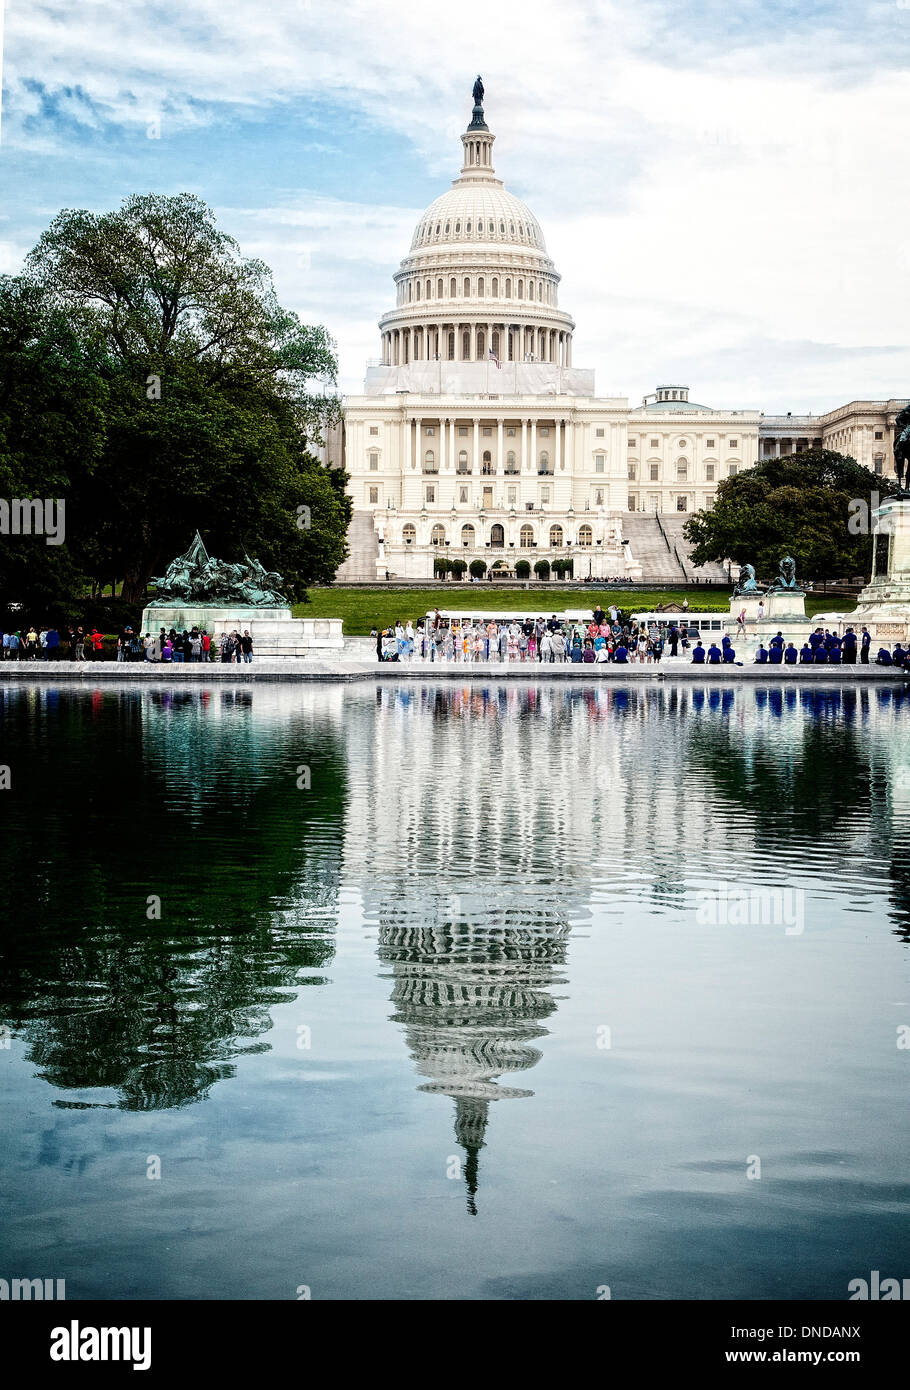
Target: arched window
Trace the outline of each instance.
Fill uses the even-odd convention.
[[[478,277],[477,296],[483,298],[485,294],[485,280],[483,276]]]
[[[492,297],[498,298],[499,294],[499,282],[497,277],[492,278]]]
[[[455,234],[460,236],[461,230],[461,225],[460,221],[456,221],[455,228]]]
[[[521,527],[520,534],[520,548],[525,549],[532,548],[534,539],[534,534],[532,526],[526,524]]]
[[[516,454],[514,450],[508,450],[506,456],[506,471],[511,472],[517,472],[516,458]]]
[[[413,544],[416,538],[416,530],[413,524],[409,523],[403,527],[402,534],[404,545]]]
[[[450,280],[450,298],[454,299],[456,296],[456,280],[454,276]]]
[[[461,533],[463,546],[468,547],[473,547],[475,543],[475,534],[474,525],[467,524],[462,527]]]
[[[519,278],[517,285],[517,299],[524,299],[524,284],[523,279]]]
[[[485,333],[480,329],[477,334],[477,360],[484,360],[486,353]]]
[[[511,279],[507,278],[505,282],[505,297],[510,298],[512,293],[512,288]]]
[[[416,284],[416,299],[419,301],[421,298],[421,285],[419,281]]]
[[[437,298],[441,299],[443,297],[444,289],[444,284],[442,278],[439,278],[437,282]]]
[[[550,546],[553,548],[560,548],[563,544],[563,528],[559,525],[553,525],[550,529]]]
[[[437,546],[445,544],[445,529],[442,525],[438,524],[433,527],[431,535],[431,543]]]
[[[491,529],[490,538],[491,548],[504,548],[504,529],[502,525],[498,524],[494,524]]]
[[[463,332],[462,351],[462,356],[463,360],[470,360],[470,332],[466,330]]]
[[[463,296],[466,298],[470,298],[471,293],[469,277],[465,277],[463,283]]]
[[[500,336],[498,332],[494,332],[491,336],[491,347],[492,351],[497,358],[499,357],[500,347]]]
[[[539,456],[539,470],[542,472],[549,472],[549,456],[547,451],[542,451]]]
[[[411,282],[408,282],[407,289],[407,296],[409,303],[412,298],[412,287]]]
[[[592,544],[592,529],[588,524],[584,524],[579,528],[578,535],[578,545],[584,547],[590,547]]]
[[[424,468],[426,472],[437,472],[434,449],[427,449],[424,458]]]
[[[468,455],[466,450],[459,450],[458,457],[457,470],[460,472],[468,472]]]
[[[455,360],[455,333],[451,331],[448,335],[448,360]]]
[[[428,301],[431,297],[431,281],[427,279],[425,287],[425,297]]]

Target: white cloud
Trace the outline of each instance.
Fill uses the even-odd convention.
[[[458,138],[469,113],[469,88],[480,63],[500,171],[539,216],[564,279],[563,302],[578,318],[576,361],[592,360],[602,390],[621,384],[637,396],[678,362],[700,400],[778,408],[831,405],[846,395],[910,391],[910,353],[900,345],[910,262],[910,191],[903,173],[907,83],[899,58],[910,42],[910,12],[881,4],[858,10],[849,27],[833,7],[813,31],[795,9],[787,26],[777,6],[752,5],[753,37],[740,25],[725,45],[721,8],[698,14],[680,31],[659,5],[506,0],[482,12],[433,0],[414,8],[373,0],[337,6],[306,0],[226,6],[219,0],[160,0],[155,6],[13,0],[7,18],[6,118],[15,144],[46,140],[35,83],[57,97],[72,119],[135,125],[162,111],[173,127],[215,120],[244,107],[262,111],[314,97],[345,104],[388,136],[381,153],[392,168],[400,142],[410,143],[442,186],[457,170]],[[392,304],[391,276],[420,210],[359,206],[353,187],[350,202],[315,198],[237,215],[230,228],[274,265],[282,294],[324,318],[340,339],[346,381],[360,378],[359,358],[379,351],[375,319]]]

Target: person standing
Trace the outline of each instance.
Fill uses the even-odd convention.
[[[862,632],[860,658],[861,664],[869,664],[869,651],[871,643],[871,636],[864,625]]]
[[[842,640],[842,663],[852,665],[856,663],[857,641],[855,632],[852,627],[848,627]]]
[[[240,641],[241,645],[242,661],[246,664],[251,664],[253,660],[253,639],[248,629],[245,629]]]
[[[46,632],[45,659],[49,661],[56,661],[59,653],[60,639],[59,633],[56,628],[52,626]]]

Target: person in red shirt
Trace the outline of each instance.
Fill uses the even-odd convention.
[[[103,653],[103,636],[95,626],[92,631],[90,639],[91,647],[93,655],[93,659],[98,660],[102,659]]]
[[[201,637],[202,643],[201,662],[210,662],[211,637],[207,632],[203,631]]]

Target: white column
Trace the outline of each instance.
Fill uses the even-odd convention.
[[[470,359],[474,362],[477,358],[477,323],[472,323],[470,327]]]
[[[449,431],[450,449],[449,466],[454,471],[456,463],[456,455],[457,439],[456,420],[452,418],[449,422]]]
[[[521,421],[521,472],[524,473],[527,468],[527,420],[523,417]]]
[[[439,425],[439,431],[440,437],[439,441],[438,460],[440,471],[444,471],[446,467],[446,419],[440,416]]]
[[[472,467],[478,472],[480,468],[479,435],[479,421],[476,416],[473,423],[473,462]]]
[[[501,416],[497,424],[497,453],[496,470],[498,474],[502,474],[505,464],[503,453],[503,422]]]
[[[556,443],[555,448],[554,473],[560,471],[562,464],[562,420],[557,418],[555,421]]]
[[[536,417],[531,420],[531,473],[536,474],[538,467],[537,442],[537,423]]]
[[[412,460],[412,441],[411,418],[406,410],[405,415],[405,469],[406,473],[410,472]]]

